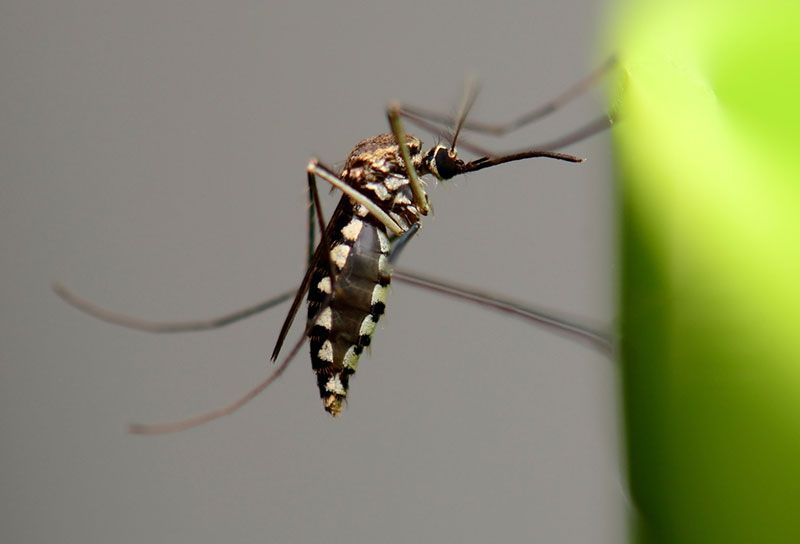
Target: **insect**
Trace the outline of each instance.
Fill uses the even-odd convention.
[[[427,289],[462,298],[524,317],[607,347],[607,338],[582,326],[507,302],[408,273],[392,271],[394,261],[421,226],[422,218],[430,212],[430,202],[421,178],[427,176],[438,182],[506,163],[534,158],[547,158],[576,163],[584,159],[552,150],[576,142],[608,127],[609,118],[603,118],[540,148],[496,155],[458,138],[463,130],[481,131],[499,135],[530,123],[578,95],[614,64],[613,60],[549,103],[505,125],[469,124],[466,119],[478,93],[474,85],[467,87],[458,115],[453,118],[394,103],[386,110],[391,132],[361,140],[350,153],[342,169],[337,172],[314,158],[308,162],[309,214],[308,266],[299,288],[257,305],[213,320],[177,323],[151,323],[104,310],[57,285],[54,290],[71,305],[98,318],[124,326],[154,332],[174,332],[218,328],[261,312],[293,297],[292,304],[282,326],[271,357],[276,361],[305,295],[308,305],[305,330],[272,375],[235,402],[218,410],[178,422],[153,425],[131,425],[132,433],[155,434],[187,429],[232,413],[257,395],[280,376],[308,338],[312,364],[324,409],[333,416],[340,415],[347,398],[349,383],[385,309],[387,289],[393,277]],[[326,224],[317,188],[318,178],[342,192],[341,199]],[[449,145],[437,144],[426,150],[419,139],[406,133],[402,117],[438,135],[448,137]],[[482,156],[469,162],[460,159],[455,144]],[[315,246],[315,225],[320,229],[320,242]],[[451,136],[440,125],[453,127]]]

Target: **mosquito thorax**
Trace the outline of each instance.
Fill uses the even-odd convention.
[[[427,205],[427,195],[422,188],[419,195],[415,195],[401,149],[393,133],[385,133],[362,140],[354,146],[338,176],[345,183],[379,206],[398,225],[404,230],[416,223],[428,212],[428,206],[417,205],[421,197]],[[410,135],[405,135],[405,144],[414,171],[420,176],[430,173],[423,161],[422,144],[420,140]],[[365,209],[363,217],[367,216]],[[370,221],[376,220],[373,216]]]
[[[435,176],[438,180],[447,180],[452,178],[462,172],[464,163],[458,157],[455,149],[439,144],[429,150],[423,158],[423,162],[429,172]]]
[[[400,150],[393,134],[385,133],[358,142],[351,151],[340,174],[344,178],[363,178],[368,181],[374,181],[389,175],[407,175]],[[421,144],[420,140],[410,135],[406,136],[406,145],[415,167],[419,167],[420,161]]]

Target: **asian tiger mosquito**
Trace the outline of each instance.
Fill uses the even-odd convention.
[[[363,348],[369,345],[378,320],[384,312],[387,288],[392,278],[442,294],[466,300],[528,320],[583,341],[610,353],[611,341],[607,335],[544,312],[472,290],[454,286],[410,272],[391,269],[395,259],[421,226],[420,220],[431,208],[420,176],[431,175],[437,182],[509,162],[541,157],[576,163],[584,159],[554,150],[578,142],[609,127],[612,121],[605,115],[571,133],[533,149],[500,154],[491,153],[458,137],[465,130],[500,136],[541,119],[585,92],[616,63],[614,57],[551,101],[502,125],[466,121],[477,94],[475,85],[468,85],[457,116],[453,117],[393,102],[386,110],[391,132],[363,140],[352,149],[342,170],[338,173],[313,157],[306,166],[309,191],[308,266],[300,287],[239,311],[209,320],[164,323],[147,321],[105,310],[79,297],[57,283],[53,290],[70,305],[99,319],[133,329],[160,333],[208,330],[223,327],[271,308],[293,297],[292,304],[283,324],[270,359],[276,361],[304,296],[308,292],[308,311],[306,328],[277,368],[263,381],[233,403],[213,411],[173,423],[129,426],[131,433],[158,434],[184,430],[233,413],[263,391],[283,373],[308,337],[312,364],[325,410],[335,417],[340,414],[346,399],[350,376],[354,374]],[[330,219],[325,224],[315,179],[320,178],[344,193]],[[405,132],[402,118],[450,141],[449,145],[436,144],[424,153],[421,141]],[[481,157],[467,162],[458,157],[456,143]],[[320,243],[315,247],[315,223],[320,229]],[[452,135],[442,127],[453,126]]]

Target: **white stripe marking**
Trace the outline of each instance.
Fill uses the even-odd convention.
[[[327,294],[331,294],[332,290],[331,289],[331,284],[330,277],[325,276],[319,281],[317,285],[317,289],[321,292]]]
[[[386,255],[380,254],[378,261],[378,270],[379,274],[383,277],[390,277],[392,272],[389,261]]]
[[[316,325],[318,325],[324,328],[329,331],[332,329],[332,311],[329,305],[320,312],[319,316],[316,321]]]
[[[342,234],[346,240],[353,242],[356,241],[363,227],[363,222],[359,219],[354,217],[342,230]]]
[[[385,304],[387,296],[388,291],[386,287],[378,284],[374,288],[372,294],[371,301],[371,305],[375,306],[374,305],[379,302],[383,302]]]
[[[371,315],[367,315],[362,322],[360,326],[359,332],[359,336],[371,336],[376,328],[376,324]]]
[[[407,185],[409,182],[407,178],[399,176],[388,176],[384,181],[384,185],[391,191],[395,191],[401,187]]]
[[[326,340],[318,352],[317,357],[322,361],[330,363],[333,363],[333,349],[330,340]]]
[[[340,270],[344,268],[350,252],[351,248],[350,246],[343,244],[339,244],[333,248],[330,252],[330,257],[332,261]]]
[[[337,373],[331,377],[328,381],[325,386],[326,391],[333,393],[337,395],[344,396],[346,393],[340,378],[340,374]]]
[[[343,366],[346,368],[351,368],[355,370],[357,367],[359,359],[359,355],[355,352],[355,346],[351,346],[347,351],[344,356],[343,361]]]
[[[405,194],[401,193],[397,193],[394,199],[393,200],[393,204],[398,205],[407,205],[412,204],[410,200]]]
[[[390,193],[382,183],[378,182],[374,182],[366,184],[366,188],[374,192],[379,199],[384,201],[389,199]]]
[[[381,229],[377,229],[378,238],[379,242],[380,250],[383,253],[388,253],[390,248],[390,244],[386,235]]]

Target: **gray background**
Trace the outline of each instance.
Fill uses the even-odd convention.
[[[233,417],[181,434],[147,439],[125,434],[126,422],[173,420],[229,402],[260,379],[287,306],[223,331],[162,337],[120,329],[81,315],[52,295],[48,284],[57,279],[105,306],[159,319],[210,316],[239,307],[299,283],[305,251],[305,164],[312,154],[339,164],[356,140],[386,130],[383,106],[392,97],[447,112],[457,104],[465,74],[478,74],[484,84],[474,118],[506,120],[572,83],[604,56],[594,50],[604,6],[589,0],[518,2],[292,2],[291,7],[252,2],[5,0],[0,7],[0,245],[2,257],[0,305],[0,540],[13,543],[304,542],[618,542],[623,539],[625,514],[613,363],[591,349],[503,316],[396,284],[372,347],[356,375],[347,412],[335,422],[323,412],[305,351],[274,387]],[[403,256],[403,266],[563,311],[603,326],[613,323],[612,202],[607,134],[570,148],[591,159],[580,167],[541,160],[505,166],[431,189],[436,214]],[[536,127],[491,144],[497,149],[530,145],[594,117],[603,108],[596,95]]]

